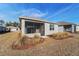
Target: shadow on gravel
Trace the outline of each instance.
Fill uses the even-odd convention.
[[[9,32],[11,31],[4,31],[0,32],[0,34],[4,34]]]

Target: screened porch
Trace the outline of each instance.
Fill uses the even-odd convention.
[[[26,21],[25,24],[25,33],[27,34],[40,33],[42,35],[44,35],[44,23],[31,22]]]

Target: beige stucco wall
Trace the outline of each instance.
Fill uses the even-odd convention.
[[[79,31],[79,25],[76,26],[76,31]]]
[[[64,27],[62,26],[58,26],[58,32],[64,32]]]
[[[55,33],[59,32],[58,31],[58,25],[54,24],[54,30],[50,30],[50,23],[46,23],[44,24],[45,28],[45,35],[49,35]]]
[[[76,28],[75,29],[75,25],[72,25],[72,32],[75,32]]]
[[[48,35],[49,33],[49,28],[50,30],[49,25],[48,23],[44,23],[45,29],[44,28],[45,32],[45,35]]]
[[[49,34],[53,34],[58,32],[58,25],[54,24],[54,30],[50,30],[49,28]],[[50,29],[50,26],[49,27]]]
[[[21,21],[21,28],[22,36],[25,35],[25,20],[23,18]]]

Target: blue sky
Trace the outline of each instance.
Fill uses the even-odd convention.
[[[39,3],[5,3],[3,4],[4,3],[0,4],[0,19],[7,21],[19,21],[19,17],[22,16],[27,16],[41,18],[45,19],[49,21],[55,22],[60,21],[66,21],[70,22],[79,23],[79,4],[75,4],[67,3],[69,4],[63,3],[64,4],[60,3],[48,3],[50,4],[46,3],[41,3],[43,4]]]

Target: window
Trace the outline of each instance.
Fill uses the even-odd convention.
[[[54,24],[50,24],[50,30],[54,30]]]

